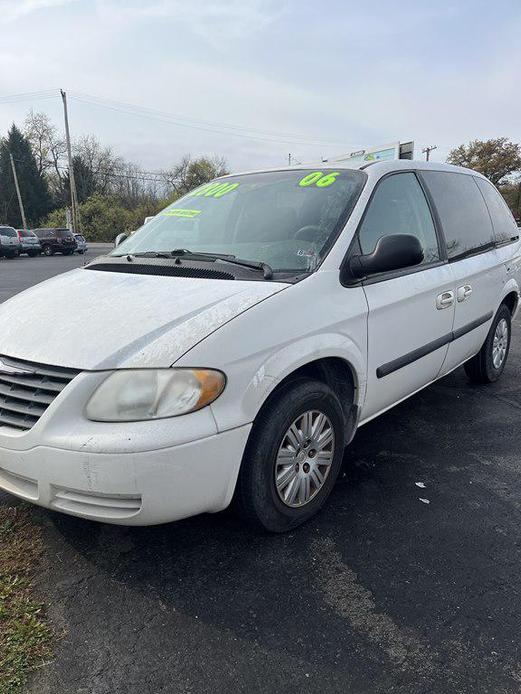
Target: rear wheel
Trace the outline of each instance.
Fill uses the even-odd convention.
[[[467,375],[472,382],[479,383],[491,383],[497,381],[503,372],[509,353],[511,334],[511,313],[507,306],[502,304],[495,316],[488,334],[480,352],[467,362],[464,367]]]
[[[341,466],[344,448],[344,416],[339,400],[331,389],[322,382],[302,379],[288,384],[272,397],[256,418],[242,462],[235,497],[241,515],[259,528],[272,532],[282,532],[290,530],[307,521],[322,508],[334,485]]]
[[[29,257],[35,257],[40,254],[36,251],[29,251],[28,253]]]
[[[47,245],[44,245],[42,249],[43,254],[48,257],[53,255],[55,253],[54,252],[51,246]]]

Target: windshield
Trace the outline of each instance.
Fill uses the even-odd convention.
[[[17,237],[17,233],[16,233],[15,229],[8,227],[0,227],[0,235],[7,237]]]
[[[364,185],[366,174],[356,170],[311,169],[307,170],[291,170],[224,177],[198,188],[169,206],[117,247],[111,254],[117,256],[150,252],[166,252],[183,249],[198,253],[226,254],[241,259],[266,263],[275,271],[297,272],[314,269],[330,247],[341,227],[347,219]]]

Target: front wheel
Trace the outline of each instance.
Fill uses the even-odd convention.
[[[43,247],[42,251],[45,256],[49,257],[53,255],[54,253],[52,247],[48,245],[47,245]]]
[[[471,382],[485,384],[497,381],[503,372],[508,357],[511,338],[511,312],[503,303],[496,314],[484,344],[479,353],[465,363],[464,368]]]
[[[288,531],[307,521],[322,508],[333,487],[341,467],[344,448],[344,419],[342,407],[334,392],[326,385],[319,381],[299,379],[282,387],[267,403],[256,418],[244,455],[237,485],[235,498],[241,515],[260,529],[275,532]]]

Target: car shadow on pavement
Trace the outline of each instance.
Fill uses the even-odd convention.
[[[521,674],[518,628],[521,618],[521,596],[519,592],[521,479],[516,466],[520,444],[517,374],[510,368],[502,385],[470,388],[460,370],[361,428],[346,454],[343,472],[324,511],[316,519],[289,534],[276,536],[255,533],[229,512],[198,517],[164,526],[137,529],[103,525],[50,513],[52,550],[61,558],[49,570],[49,578],[69,633],[57,662],[63,678],[72,667],[78,680],[95,681],[104,673],[103,659],[110,653],[112,685],[128,675],[138,691],[152,682],[159,692],[175,670],[180,686],[169,691],[242,691],[256,686],[255,691],[333,691],[385,692],[398,685],[401,691],[518,691]],[[140,670],[136,662],[136,651],[148,665]],[[218,687],[210,674],[219,668]]]

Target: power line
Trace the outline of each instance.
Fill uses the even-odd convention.
[[[157,109],[137,105],[79,92],[70,92],[73,97],[101,106],[111,105],[115,108],[131,112],[135,115],[140,115],[154,117],[158,116],[169,119],[186,123],[188,125],[199,125],[228,130],[232,130],[272,137],[283,137],[292,140],[296,139],[305,140],[313,144],[326,144],[334,146],[350,146],[357,147],[362,145],[343,142],[325,142],[319,138],[308,138],[302,135],[285,133],[278,131],[260,129],[248,126],[211,121],[199,119],[178,114],[171,113]]]
[[[304,139],[303,136],[272,133],[268,131],[261,131],[243,126],[221,124],[195,120],[169,113],[123,103],[97,97],[88,97],[75,92],[71,92],[71,98],[79,102],[125,114],[166,123],[171,125],[248,139],[279,144],[283,143],[310,146],[360,147],[360,144],[354,144],[326,141],[316,139]]]
[[[46,91],[30,92],[1,96],[0,97],[0,104],[18,103],[30,100],[43,100],[53,98],[58,98],[59,94],[58,90],[44,90]]]

